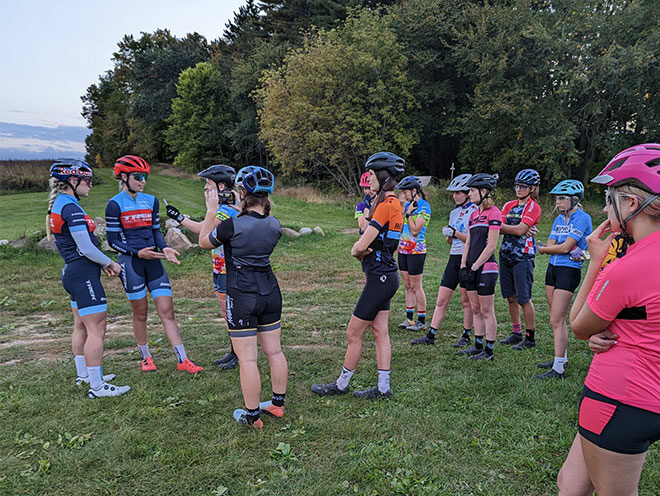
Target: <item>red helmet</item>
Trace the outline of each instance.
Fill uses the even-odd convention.
[[[113,171],[115,176],[119,176],[121,172],[129,173],[136,172],[150,173],[150,165],[145,160],[140,157],[132,155],[125,155],[116,160]]]

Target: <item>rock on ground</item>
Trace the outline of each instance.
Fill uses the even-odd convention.
[[[308,235],[312,233],[313,232],[311,228],[305,227],[304,227],[300,229],[299,232],[302,235]]]
[[[290,238],[296,238],[300,237],[300,233],[294,230],[289,228],[283,227],[282,229],[282,233],[286,236]]]
[[[165,240],[168,246],[180,252],[183,252],[195,247],[181,230],[177,228],[170,228],[165,236]]]
[[[57,246],[56,247],[54,236],[51,240],[47,236],[38,242],[37,247],[45,250],[53,252],[57,252],[58,251]]]
[[[316,226],[315,228],[314,226],[313,232],[320,235],[325,236],[325,234],[321,227],[320,226]]]
[[[101,238],[106,236],[106,222],[104,218],[100,217],[95,217],[94,222],[96,226],[94,233],[97,237],[97,238]]]

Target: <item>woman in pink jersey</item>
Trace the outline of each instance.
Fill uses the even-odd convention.
[[[591,339],[591,348],[599,352],[593,358],[580,402],[579,413],[579,430],[558,477],[560,495],[590,495],[595,490],[599,496],[637,494],[637,487],[648,447],[660,438],[660,285],[660,266],[657,262],[657,254],[660,247],[660,144],[645,144],[626,149],[615,156],[592,182],[608,185],[605,210],[609,218],[587,238],[591,259],[584,281],[571,310],[570,321],[573,332],[580,339]],[[635,243],[629,247],[625,257],[614,260],[601,271],[601,265],[617,232]],[[611,346],[603,345],[610,338]]]

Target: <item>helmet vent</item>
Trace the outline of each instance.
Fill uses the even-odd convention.
[[[647,165],[649,167],[655,167],[660,165],[660,157],[648,161],[644,164]],[[659,172],[660,174],[660,171]]]

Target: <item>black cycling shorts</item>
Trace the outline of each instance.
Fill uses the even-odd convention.
[[[409,275],[419,275],[423,273],[424,264],[425,262],[426,254],[406,254],[398,253],[398,262],[399,270],[403,271],[408,272]]]
[[[454,290],[460,285],[461,288],[465,288],[465,284],[460,281],[459,276],[460,266],[462,255],[460,254],[450,255],[450,256],[444,272],[442,278],[440,285],[441,286]]]
[[[566,290],[573,293],[580,284],[581,276],[581,270],[577,268],[564,266],[555,266],[551,264],[548,264],[545,281],[545,286],[552,286],[556,289]]]
[[[381,275],[366,273],[366,283],[353,313],[357,317],[366,321],[373,321],[379,312],[390,309],[390,301],[396,292],[399,286],[399,276],[397,271]]]
[[[232,338],[255,336],[259,332],[273,331],[281,327],[282,298],[279,286],[275,285],[270,294],[266,295],[250,292],[245,292],[229,287],[226,298],[226,309],[229,334]]]
[[[581,436],[598,446],[609,451],[625,454],[639,454],[644,453],[648,450],[649,446],[660,439],[660,414],[627,405],[593,391],[585,385],[579,404],[579,432]]]
[[[477,291],[479,296],[487,296],[494,295],[499,271],[498,264],[492,260],[483,264],[481,268],[477,272],[476,281],[466,282],[465,287],[467,291]],[[467,267],[469,268],[470,264],[468,263]]]
[[[509,259],[505,256],[500,256],[500,285],[502,297],[507,298],[515,296],[518,304],[522,305],[531,300],[534,271],[535,263],[534,258],[524,258],[518,261]]]

